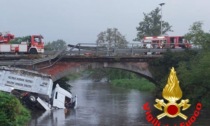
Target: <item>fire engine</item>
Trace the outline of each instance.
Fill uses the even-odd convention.
[[[13,35],[9,33],[5,33],[4,36],[0,31],[0,41],[1,45],[3,43],[8,43],[9,41],[14,39],[14,35]]]
[[[150,37],[144,37],[143,41],[142,41],[144,49],[145,48],[191,48],[191,44],[182,36],[152,36]]]
[[[26,53],[33,54],[44,53],[44,46],[43,37],[40,35],[33,35],[29,36],[29,40],[23,42],[17,43],[19,44],[10,43],[12,39],[13,41],[15,38],[13,34],[7,33],[4,34],[0,33],[0,53]]]

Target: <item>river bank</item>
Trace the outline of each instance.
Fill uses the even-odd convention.
[[[1,110],[0,111],[0,126],[22,126],[26,125],[28,121],[29,121],[31,116],[30,115],[30,111],[23,106],[19,100],[14,96],[10,94],[3,92],[0,91],[0,106]]]
[[[156,88],[154,84],[150,82],[143,78],[139,79],[120,79],[112,80],[111,83],[113,86],[126,88],[127,89],[135,89],[141,91],[146,91],[153,92],[155,89]]]

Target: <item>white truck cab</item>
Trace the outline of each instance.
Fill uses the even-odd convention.
[[[71,102],[76,100],[76,96],[74,97],[73,98],[72,94],[60,87],[59,84],[57,84],[52,94],[53,94],[53,104],[51,104],[55,107],[60,108],[67,108],[72,107],[76,108],[76,105],[73,106],[72,104],[73,103]]]

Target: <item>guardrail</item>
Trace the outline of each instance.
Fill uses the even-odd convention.
[[[164,48],[157,49],[151,48],[142,48],[142,47],[141,43],[131,43],[127,45],[129,46],[115,47],[110,47],[106,44],[98,46],[96,43],[77,43],[79,44],[69,46],[69,48],[65,48],[59,51],[58,51],[53,55],[48,55],[45,57],[37,59],[25,59],[9,61],[10,60],[5,61],[1,60],[0,63],[0,65],[7,65],[13,66],[20,65],[33,66],[33,65],[48,61],[49,63],[47,66],[40,68],[37,69],[43,69],[49,67],[53,65],[64,57],[66,57],[65,56],[69,58],[72,56],[76,57],[77,56],[86,56],[83,58],[90,56],[100,57],[118,57],[116,58],[123,57],[139,57],[144,55],[144,57],[145,59],[145,56],[154,55],[159,55],[167,51],[169,49]],[[173,52],[178,52],[186,50],[182,48],[178,48],[176,49],[170,49]],[[53,63],[52,61],[53,59]]]
[[[54,55],[50,55],[46,57],[37,59],[23,59],[19,60],[7,61],[2,61],[1,60],[0,65],[8,65],[12,66],[21,65],[31,66],[36,64],[48,61],[50,62],[51,60],[56,58],[63,54],[63,52],[66,52],[66,48],[63,49],[55,53]]]

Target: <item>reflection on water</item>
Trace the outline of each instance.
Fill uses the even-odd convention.
[[[29,126],[152,126],[145,120],[145,113],[142,109],[143,104],[150,101],[154,101],[151,94],[147,93],[143,93],[135,90],[128,90],[120,88],[115,88],[106,83],[94,83],[89,80],[79,80],[71,83],[72,87],[72,92],[78,96],[78,107],[76,110],[72,110],[67,112],[63,109],[59,109],[50,111],[33,113],[32,119]],[[196,123],[196,125],[201,126],[205,126],[205,123],[201,125]]]
[[[33,113],[33,118],[30,124],[30,126],[66,126],[64,125],[66,120],[64,119],[67,119],[70,115],[69,113],[71,112],[66,113],[63,109],[58,109],[56,110],[51,111],[39,112]]]

